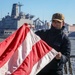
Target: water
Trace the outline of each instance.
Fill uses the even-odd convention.
[[[75,55],[75,39],[71,39],[71,47],[72,45],[71,50],[71,55]],[[75,58],[71,58],[71,62],[72,66],[73,75],[75,75]]]

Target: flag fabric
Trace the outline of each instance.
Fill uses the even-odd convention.
[[[7,38],[4,41],[0,42],[0,75],[35,75],[49,63],[50,63],[53,58],[57,55],[57,51],[53,49],[53,48],[49,46],[38,36],[30,29],[26,23],[23,25],[17,30]]]

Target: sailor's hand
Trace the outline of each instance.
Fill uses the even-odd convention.
[[[30,28],[34,28],[36,27],[32,24],[28,24],[28,25]]]
[[[24,25],[29,27],[30,28],[35,28],[35,25],[26,23],[24,23]]]
[[[62,55],[61,51],[60,53],[59,51],[55,58],[58,60],[61,59]]]

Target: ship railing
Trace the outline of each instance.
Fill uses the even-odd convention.
[[[71,55],[69,61],[64,65],[63,69],[64,75],[75,75],[75,55]]]

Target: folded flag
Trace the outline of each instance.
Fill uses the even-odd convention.
[[[26,24],[23,25],[17,30],[7,38],[4,41],[0,42],[0,75],[35,75],[49,63],[50,63],[53,58],[57,55],[57,51],[53,49],[53,48],[49,46],[38,36],[29,28],[28,24],[24,23]]]

